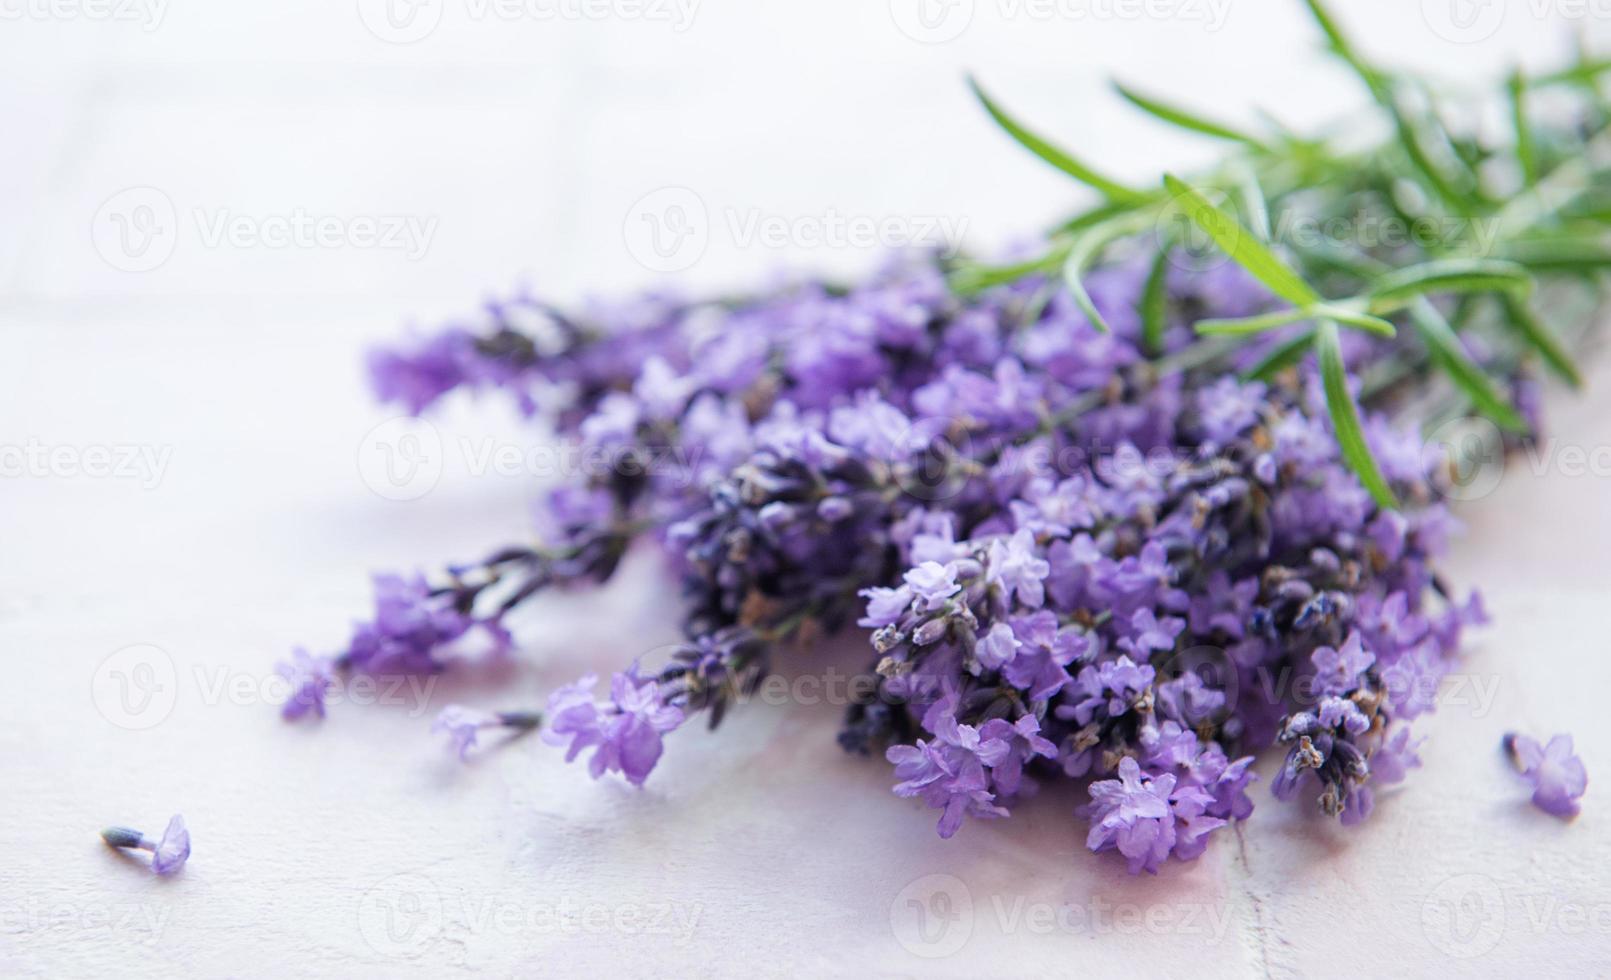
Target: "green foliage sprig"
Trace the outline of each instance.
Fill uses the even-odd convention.
[[[1111,246],[1153,233],[1155,252],[1139,304],[1144,349],[1160,357],[1169,314],[1165,283],[1170,260],[1188,228],[1196,230],[1289,306],[1241,320],[1199,320],[1193,328],[1204,337],[1254,339],[1270,330],[1308,323],[1265,354],[1247,376],[1268,379],[1313,353],[1337,439],[1347,461],[1380,506],[1398,506],[1365,440],[1359,396],[1349,390],[1340,337],[1344,327],[1386,337],[1412,330],[1427,369],[1440,372],[1471,406],[1508,431],[1525,431],[1527,424],[1504,390],[1468,353],[1460,333],[1484,329],[1519,358],[1534,357],[1573,386],[1581,374],[1567,346],[1530,305],[1541,284],[1600,291],[1600,277],[1611,265],[1611,168],[1597,161],[1611,149],[1611,107],[1599,87],[1611,63],[1582,52],[1568,68],[1531,78],[1514,70],[1503,85],[1512,130],[1498,143],[1448,129],[1432,88],[1413,76],[1372,64],[1349,39],[1321,0],[1303,0],[1333,53],[1359,77],[1393,136],[1367,151],[1341,150],[1332,139],[1303,137],[1271,123],[1268,132],[1250,132],[1114,82],[1122,98],[1161,122],[1229,145],[1223,164],[1190,180],[1167,175],[1154,188],[1133,187],[1104,174],[1010,115],[975,79],[969,85],[990,116],[1021,146],[1099,194],[1099,203],[1054,229],[1042,256],[1005,266],[964,263],[952,275],[956,289],[972,291],[1037,276],[1061,274],[1076,303],[1098,329],[1110,329],[1082,282]],[[1269,215],[1272,205],[1323,221],[1365,211],[1390,218],[1409,228],[1455,228],[1456,234],[1421,236],[1396,247],[1348,245],[1312,249],[1271,240]],[[1569,125],[1541,126],[1529,100],[1540,88],[1571,88],[1582,98],[1583,116]],[[1433,300],[1459,296],[1459,313],[1451,319]]]

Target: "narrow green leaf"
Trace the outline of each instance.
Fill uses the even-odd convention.
[[[1233,216],[1219,208],[1196,190],[1171,175],[1166,175],[1164,181],[1177,206],[1228,255],[1275,294],[1299,307],[1311,306],[1322,301],[1322,297],[1290,267]]]
[[[1563,239],[1537,239],[1517,241],[1505,247],[1502,251],[1504,258],[1537,272],[1548,273],[1599,272],[1611,266],[1611,248],[1595,238]]]
[[[951,276],[952,285],[959,293],[972,294],[997,286],[1012,283],[1032,274],[1043,273],[1055,268],[1061,257],[1055,251],[1044,256],[1020,262],[1001,265],[990,265],[974,264],[961,266]]]
[[[1440,199],[1460,213],[1469,213],[1480,205],[1467,188],[1456,186],[1454,181],[1432,157],[1426,146],[1427,141],[1449,142],[1440,122],[1429,128],[1427,121],[1412,119],[1399,103],[1392,79],[1365,60],[1342,32],[1335,19],[1320,0],[1304,0],[1326,37],[1333,52],[1349,64],[1366,85],[1375,100],[1391,117],[1402,148],[1410,163]]]
[[[1077,305],[1095,327],[1103,333],[1112,333],[1111,327],[1096,307],[1083,283],[1083,276],[1105,243],[1093,235],[1087,235],[1075,244],[1064,266],[1064,279]]]
[[[1566,84],[1582,86],[1591,86],[1599,76],[1611,71],[1611,59],[1586,59],[1566,69],[1546,74],[1527,80],[1527,84],[1535,88]]]
[[[1069,154],[1025,127],[1001,108],[983,89],[976,80],[970,77],[968,83],[976,97],[995,121],[1022,145],[1051,165],[1093,188],[1110,200],[1116,202],[1133,203],[1145,200],[1147,195],[1103,176]]]
[[[1305,0],[1311,14],[1327,38],[1333,52],[1355,67],[1363,75],[1378,77],[1376,72],[1359,57],[1329,11],[1320,0]]]
[[[1316,303],[1316,305],[1295,309],[1277,309],[1272,313],[1266,313],[1234,319],[1201,319],[1194,324],[1194,329],[1201,334],[1223,337],[1242,337],[1288,326],[1307,319],[1333,319],[1341,324],[1385,337],[1397,337],[1398,329],[1384,319],[1335,303]]]
[[[1139,303],[1144,349],[1155,356],[1163,351],[1164,334],[1167,328],[1168,310],[1167,279],[1173,242],[1166,240],[1162,244],[1147,276]]]
[[[1429,301],[1422,296],[1408,308],[1411,321],[1434,359],[1444,370],[1455,384],[1470,397],[1475,406],[1499,425],[1514,432],[1526,432],[1528,425],[1503,393],[1477,363],[1470,358],[1454,330]]]
[[[1242,336],[1262,332],[1305,320],[1335,320],[1346,325],[1387,337],[1396,336],[1396,329],[1392,323],[1375,316],[1342,305],[1322,303],[1303,308],[1276,311],[1244,318],[1203,320],[1196,323],[1193,328],[1200,334]]]
[[[1272,231],[1267,200],[1257,175],[1250,168],[1243,166],[1236,166],[1237,185],[1250,228],[1261,242],[1268,243],[1272,240]]]
[[[1314,327],[1308,327],[1274,347],[1244,373],[1244,380],[1268,381],[1282,370],[1298,362],[1313,347]]]
[[[1396,337],[1397,331],[1392,323],[1373,314],[1334,304],[1323,304],[1314,308],[1312,312],[1316,315],[1335,320],[1344,325],[1389,338]]]
[[[1574,387],[1582,387],[1582,378],[1571,356],[1554,334],[1537,319],[1524,301],[1512,294],[1501,294],[1501,300],[1507,324],[1527,342],[1557,374]]]
[[[1340,343],[1339,329],[1335,323],[1323,322],[1314,337],[1329,412],[1342,456],[1380,507],[1387,509],[1398,509],[1398,502],[1369,448],[1364,432],[1358,407],[1348,389],[1347,376]]]
[[[1507,86],[1510,100],[1512,121],[1515,132],[1517,158],[1523,172],[1526,187],[1534,186],[1539,178],[1539,166],[1526,104],[1527,86],[1523,72],[1518,68],[1509,75]]]
[[[1369,295],[1371,312],[1389,312],[1402,307],[1406,301],[1431,293],[1463,293],[1493,291],[1516,291],[1525,294],[1533,285],[1533,278],[1523,266],[1508,261],[1481,259],[1445,259],[1407,267],[1383,276],[1372,285]]]
[[[1313,308],[1299,308],[1282,310],[1243,318],[1213,319],[1200,320],[1193,325],[1196,332],[1201,335],[1242,336],[1255,334],[1313,318]]]
[[[1251,147],[1262,150],[1266,149],[1264,143],[1257,138],[1224,124],[1206,118],[1189,111],[1141,93],[1115,80],[1112,85],[1121,96],[1142,110],[1164,121],[1187,130],[1213,137],[1243,143]]]
[[[1077,214],[1056,227],[1053,232],[1065,234],[1078,231],[1098,225],[1120,215],[1129,213],[1135,209],[1130,203],[1118,204],[1105,200],[1096,206]]]

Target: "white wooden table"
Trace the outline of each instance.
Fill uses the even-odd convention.
[[[738,711],[718,737],[682,731],[645,791],[589,779],[531,738],[455,764],[426,727],[449,701],[510,708],[592,668],[605,669],[674,636],[674,608],[643,561],[603,594],[550,600],[523,623],[521,658],[498,677],[474,673],[373,705],[336,705],[322,726],[284,726],[273,709],[272,664],[297,642],[333,649],[368,605],[367,573],[471,557],[522,531],[534,482],[522,473],[473,476],[464,441],[526,435],[502,404],[457,402],[435,421],[445,465],[432,492],[403,503],[372,492],[356,448],[387,415],[363,390],[361,350],[526,280],[562,299],[671,279],[703,288],[754,282],[780,266],[865,270],[879,249],[807,236],[886,215],[958,227],[988,248],[1079,203],[1079,193],[996,135],[964,94],[962,69],[976,69],[1012,105],[1116,173],[1141,178],[1210,154],[1126,113],[1102,87],[1107,71],[1247,122],[1255,102],[1290,120],[1328,117],[1358,99],[1349,78],[1314,58],[1314,34],[1289,3],[1186,4],[1162,20],[1094,0],[1048,20],[1000,0],[933,5],[840,0],[786,6],[707,0],[690,8],[535,4],[529,13],[437,0],[416,9],[316,0],[0,7],[0,451],[24,470],[0,480],[0,846],[0,974],[53,976],[510,975],[1378,975],[1470,970],[1489,975],[1605,975],[1611,955],[1607,593],[1611,474],[1523,462],[1462,514],[1470,524],[1448,573],[1484,588],[1497,624],[1475,640],[1461,685],[1423,725],[1426,767],[1353,833],[1256,794],[1261,812],[1196,863],[1140,880],[1085,850],[1073,796],[1050,791],[1005,820],[937,840],[932,813],[892,796],[887,765],[843,757],[832,741],[840,710],[808,695]],[[1349,20],[1380,54],[1470,79],[1519,52],[1538,65],[1566,47],[1561,22],[1506,3],[1503,30],[1473,45],[1441,38],[1414,2],[1350,2]],[[1573,732],[1592,775],[1582,817],[1569,826],[1531,810],[1496,746],[1508,727]],[[157,829],[176,810],[191,822],[195,857],[179,879],[162,881],[100,847],[95,832],[112,822]],[[707,217],[696,252],[644,252],[643,199],[664,187]],[[1606,447],[1611,365],[1601,363],[1588,396],[1554,402],[1556,446]],[[855,662],[848,651],[790,666],[799,679]],[[785,227],[785,248],[748,236],[761,225]]]

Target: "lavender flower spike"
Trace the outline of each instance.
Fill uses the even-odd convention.
[[[1587,776],[1583,761],[1573,754],[1573,741],[1570,735],[1562,734],[1554,736],[1546,746],[1529,736],[1509,732],[1503,739],[1504,747],[1523,776],[1533,787],[1532,803],[1540,809],[1557,817],[1570,818],[1579,812],[1578,800],[1586,790]]]
[[[181,870],[190,856],[191,848],[190,838],[182,817],[176,814],[171,819],[162,837],[155,841],[136,830],[123,827],[114,827],[103,830],[101,836],[108,845],[118,848],[146,850],[152,853],[151,869],[158,875],[171,875]]]
[[[457,753],[461,761],[467,760],[469,752],[476,746],[481,730],[491,728],[507,728],[517,731],[527,731],[540,725],[542,716],[536,712],[515,712],[491,713],[456,705],[449,705],[439,714],[431,728],[432,734],[447,733],[450,745]]]

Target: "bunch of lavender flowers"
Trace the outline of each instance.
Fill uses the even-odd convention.
[[[566,313],[527,296],[489,307],[488,319],[373,358],[380,396],[420,412],[455,390],[500,388],[530,415],[546,404],[560,437],[613,465],[552,489],[539,516],[538,539],[427,579],[378,578],[376,614],[340,653],[285,667],[296,691],[287,716],[318,710],[333,672],[408,673],[441,671],[477,632],[507,651],[509,613],[542,591],[607,581],[635,540],[660,551],[686,594],[685,639],[662,663],[623,665],[601,701],[590,677],[552,694],[544,739],[642,785],[674,730],[703,711],[711,726],[769,675],[774,656],[853,625],[868,631],[871,698],[850,706],[839,743],[894,764],[895,792],[933,806],[947,838],[972,818],[1000,819],[1045,780],[1074,779],[1087,788],[1088,846],[1120,851],[1134,873],[1200,855],[1216,831],[1253,813],[1252,756],[1273,747],[1284,757],[1269,792],[1354,824],[1370,815],[1378,792],[1418,766],[1416,722],[1458,653],[1462,629],[1485,621],[1479,598],[1453,594],[1434,568],[1454,522],[1445,505],[1451,462],[1425,445],[1416,427],[1474,409],[1520,441],[1537,431],[1536,363],[1575,381],[1570,355],[1525,298],[1540,277],[1599,299],[1579,272],[1606,263],[1591,214],[1572,211],[1601,175],[1586,161],[1611,120],[1588,63],[1535,84],[1577,86],[1589,94],[1581,122],[1545,131],[1528,120],[1528,83],[1513,83],[1514,144],[1492,147],[1404,107],[1405,79],[1372,67],[1311,1],[1324,32],[1395,123],[1398,140],[1359,155],[1285,132],[1246,134],[1123,89],[1153,115],[1236,146],[1224,168],[1149,191],[1118,184],[1031,132],[979,91],[986,109],[1019,141],[1102,196],[1099,206],[1062,224],[1032,257],[1001,266],[907,255],[855,286],[802,283],[752,297],[700,303],[658,295]],[[1278,207],[1317,219],[1364,211],[1384,220],[1493,214],[1505,233],[1488,256],[1455,239],[1383,249],[1304,250],[1269,241],[1267,214]],[[1485,162],[1510,154],[1520,161],[1510,187],[1489,186]],[[1427,156],[1430,140],[1456,149],[1454,160]]]

